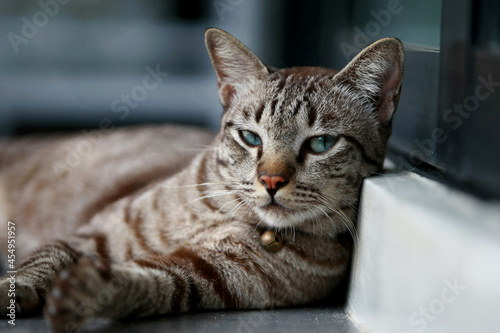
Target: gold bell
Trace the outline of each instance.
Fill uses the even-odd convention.
[[[273,231],[267,231],[261,235],[261,243],[264,248],[268,251],[271,252],[275,252],[279,251],[282,247],[283,243],[281,236],[277,233]]]

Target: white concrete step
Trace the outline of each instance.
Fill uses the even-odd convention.
[[[363,188],[359,219],[360,245],[355,257],[348,309],[354,321],[367,332],[392,333],[436,332],[457,333],[500,332],[500,202],[486,202],[436,182],[411,173],[403,173],[370,178],[366,180]]]

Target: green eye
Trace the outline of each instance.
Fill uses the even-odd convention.
[[[309,142],[309,146],[311,151],[315,153],[321,153],[326,151],[334,145],[337,140],[337,139],[329,135],[322,135],[324,136],[319,136],[311,138]]]
[[[254,133],[246,130],[242,130],[238,132],[240,133],[240,135],[245,142],[251,146],[258,146],[262,144],[262,141],[260,137]]]

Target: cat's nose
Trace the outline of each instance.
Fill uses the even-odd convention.
[[[273,175],[261,174],[259,177],[259,181],[263,184],[269,193],[270,195],[274,195],[277,191],[278,190],[283,187],[290,182],[282,176],[280,175]]]

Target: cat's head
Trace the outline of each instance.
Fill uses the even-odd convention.
[[[320,67],[300,67],[281,69],[268,68],[249,50],[232,36],[218,29],[206,30],[206,45],[216,73],[220,99],[224,109],[217,150],[220,172],[228,185],[263,223],[276,228],[313,224],[324,219],[328,223],[343,214],[354,218],[362,179],[381,169],[391,128],[391,121],[398,102],[403,74],[403,46],[399,40],[391,38],[383,39],[367,47],[340,72]]]

